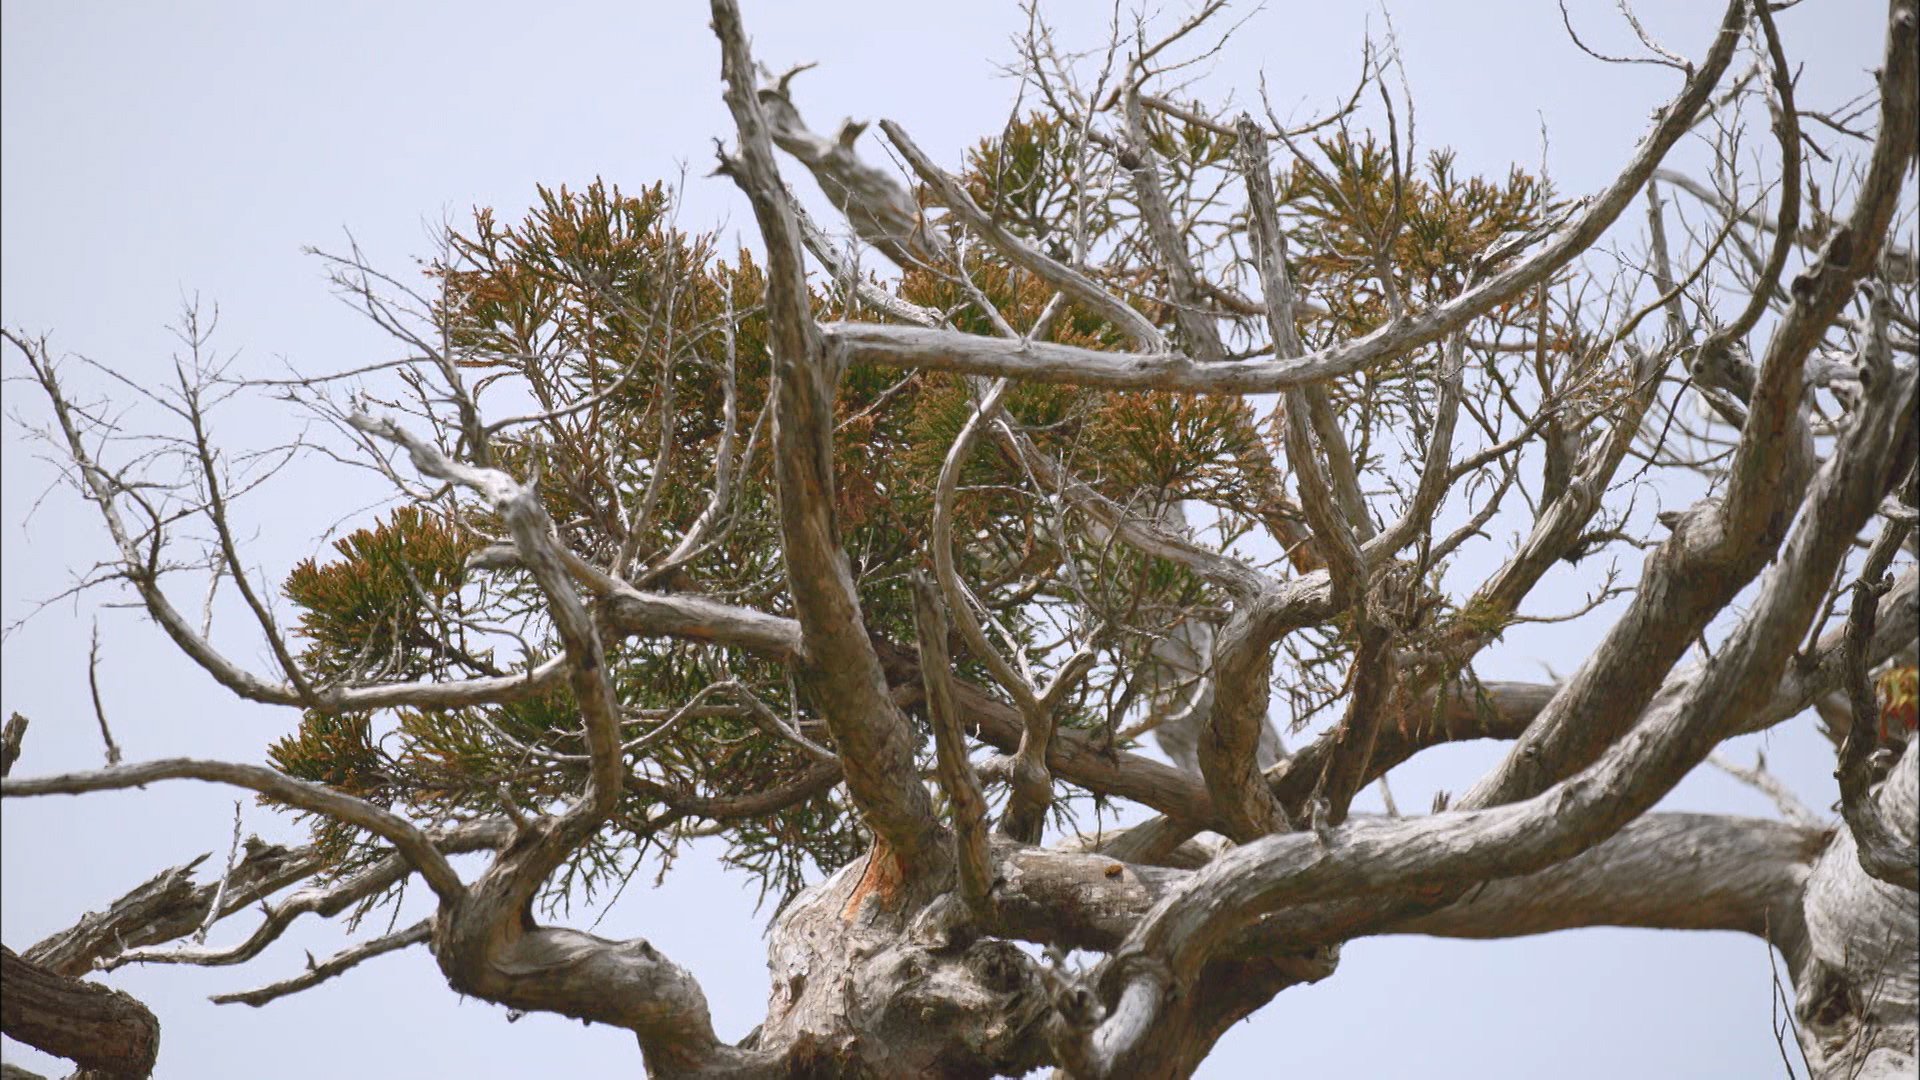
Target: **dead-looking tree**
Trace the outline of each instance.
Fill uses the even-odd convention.
[[[1892,2],[1874,84],[1838,114],[1800,102],[1783,6],[1734,1],[1690,60],[1642,35],[1679,88],[1606,187],[1573,199],[1526,170],[1486,180],[1419,149],[1391,38],[1369,49],[1344,104],[1308,123],[1193,101],[1185,73],[1232,31],[1213,2],[1176,24],[1119,23],[1105,47],[1073,52],[1034,13],[1017,59],[1022,107],[1005,129],[946,166],[891,122],[815,133],[796,107],[796,79],[757,66],[733,0],[712,3],[732,132],[718,157],[759,227],[755,254],[679,229],[667,188],[550,190],[519,224],[483,212],[450,232],[424,280],[387,276],[354,251],[330,258],[337,286],[401,344],[397,357],[263,384],[228,374],[194,319],[172,383],[136,390],[176,422],[140,437],[67,389],[46,341],[8,330],[74,485],[98,508],[118,554],[109,569],[177,648],[230,692],[302,716],[265,765],[172,759],[3,781],[10,799],[193,779],[237,786],[312,822],[308,846],[242,845],[211,883],[181,867],[19,956],[64,989],[93,967],[249,960],[303,914],[363,913],[418,877],[434,911],[281,982],[224,999],[261,1005],[393,950],[424,944],[459,994],[629,1029],[658,1076],[1188,1075],[1227,1028],[1291,987],[1336,975],[1342,942],[1395,932],[1489,939],[1595,925],[1747,931],[1777,948],[1795,988],[1798,1052],[1814,1076],[1905,1076],[1915,1065],[1918,753],[1912,737],[1915,615],[1915,2]],[[654,853],[713,836],[775,896],[766,1020],[737,1046],[716,1037],[699,983],[652,944],[566,928],[567,910]],[[1721,743],[1813,711],[1832,734],[1843,802],[1835,824],[1785,801],[1785,821],[1650,811]],[[236,505],[291,453],[371,467],[393,485],[390,510],[272,588],[250,571]],[[1424,814],[1354,813],[1355,795],[1422,750],[1462,739],[1507,739],[1512,751],[1471,789]],[[1474,663],[1491,643],[1618,598],[1592,652],[1551,685],[1483,681]],[[212,438],[216,407],[256,391],[332,421],[333,438],[242,457]],[[192,602],[218,593],[250,610],[272,670],[252,670],[216,649]],[[1598,593],[1568,600],[1569,563],[1623,557]],[[816,224],[788,186],[804,170],[845,220]],[[267,902],[241,945],[207,947],[205,928]],[[1715,149],[1706,176],[1664,164],[1683,138]],[[1132,828],[1089,828],[1125,806]],[[1462,582],[1464,555],[1496,568]]]

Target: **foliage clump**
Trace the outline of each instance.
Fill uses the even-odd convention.
[[[715,237],[678,228],[672,192],[657,183],[631,194],[597,180],[583,189],[539,188],[535,206],[516,224],[481,208],[429,269],[438,290],[433,314],[474,394],[517,403],[516,418],[486,431],[488,459],[518,476],[533,477],[564,544],[583,563],[621,574],[641,589],[691,592],[788,615],[767,426],[772,365],[761,269],[744,249],[723,260]],[[719,834],[736,864],[781,898],[864,850],[865,831],[806,749],[769,731],[769,715],[813,743],[832,746],[785,666],[742,651],[687,641],[647,638],[608,646],[633,777],[620,809],[555,881],[550,899],[593,891],[638,869],[637,849],[671,854],[691,836]],[[1042,676],[1083,643],[1096,650],[1095,671],[1059,710],[1065,726],[1116,729],[1162,691],[1133,676],[1191,612],[1225,603],[1185,569],[1097,539],[1006,444],[988,434],[963,464],[955,513],[959,571],[997,634]],[[338,542],[333,560],[303,562],[285,580],[311,671],[335,681],[493,675],[539,663],[557,650],[530,579],[484,541],[504,534],[486,508],[442,491]],[[1498,184],[1456,177],[1451,159],[1435,154],[1424,176],[1397,178],[1383,147],[1345,136],[1320,143],[1325,169],[1280,177],[1302,292],[1322,305],[1302,315],[1309,338],[1364,332],[1385,316],[1366,245],[1393,232],[1408,297],[1424,305],[1459,290],[1488,248],[1540,224],[1548,207],[1545,186],[1519,172]],[[1119,394],[1034,383],[1007,395],[1007,422],[1114,505],[1150,520],[1176,521],[1198,506],[1228,546],[1255,521],[1296,513],[1279,502],[1278,431],[1245,398],[1164,392]],[[326,718],[313,713],[272,752],[282,770],[446,822],[551,806],[578,791],[587,753],[574,703],[563,687],[501,705]],[[870,633],[909,647],[915,630],[905,575],[926,560],[935,480],[982,387],[961,376],[854,366],[840,381],[835,406],[835,511]],[[1003,224],[1062,259],[1085,253],[1097,276],[1171,333],[1176,327],[1163,270],[1127,241],[1128,201],[1082,199],[1088,163],[1061,122],[1035,114],[973,148],[961,182]],[[955,266],[909,266],[891,288],[963,332],[996,333],[983,300],[1016,332],[1091,348],[1126,347],[1122,332],[983,245],[963,250]],[[1155,119],[1148,132],[1179,197],[1231,157],[1232,137]],[[1363,469],[1385,457],[1364,433],[1415,398],[1402,371],[1339,381]],[[1305,717],[1342,691],[1313,672],[1343,663],[1350,641],[1307,633],[1297,683],[1322,689],[1293,703]],[[811,298],[818,317],[879,317],[826,287]],[[345,866],[356,846],[350,829],[319,825]],[[1243,219],[1224,226],[1222,252],[1246,244]],[[450,425],[455,450],[471,455],[472,429]],[[959,670],[988,684],[978,658],[960,652]]]

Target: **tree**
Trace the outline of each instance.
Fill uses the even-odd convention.
[[[1915,759],[1896,709],[1915,631],[1912,567],[1884,590],[1913,525],[1913,246],[1894,240],[1911,219],[1915,11],[1893,4],[1876,102],[1859,117],[1803,114],[1771,10],[1734,3],[1698,61],[1671,60],[1685,84],[1611,186],[1576,203],[1523,171],[1490,182],[1414,150],[1410,103],[1391,95],[1392,50],[1370,57],[1348,107],[1295,128],[1180,100],[1181,59],[1206,53],[1218,5],[1082,63],[1060,53],[1037,20],[1021,61],[1034,106],[948,174],[894,125],[881,125],[910,178],[870,165],[851,126],[828,138],[805,127],[788,76],[759,72],[732,4],[714,5],[735,139],[720,165],[751,202],[762,248],[722,260],[714,238],[680,233],[667,189],[550,191],[523,224],[482,214],[448,235],[424,287],[345,255],[335,279],[405,350],[396,362],[262,386],[228,377],[193,320],[176,384],[150,392],[178,418],[173,434],[125,443],[105,411],[71,399],[44,340],[8,332],[50,405],[50,433],[120,548],[112,568],[177,646],[240,697],[302,712],[269,766],[176,760],[4,783],[9,797],[195,778],[239,785],[313,821],[310,846],[245,850],[208,886],[176,870],[22,958],[60,977],[133,960],[299,881],[241,952],[257,952],[303,910],[363,911],[418,874],[438,910],[242,1001],[292,993],[384,951],[426,943],[456,992],[634,1030],[655,1073],[1014,1074],[1052,1063],[1084,1076],[1188,1073],[1226,1027],[1289,987],[1335,974],[1340,943],[1392,930],[1487,938],[1598,924],[1747,930],[1778,945],[1795,984],[1802,1051],[1820,1074],[1911,1065]],[[715,832],[777,898],[768,1019],[742,1047],[715,1039],[698,984],[652,946],[563,928],[567,908],[627,873],[632,856]],[[281,457],[231,458],[210,435],[218,404],[264,388],[337,425],[318,451],[383,471],[398,493],[392,509],[280,583],[297,627],[248,567],[232,507]],[[1844,827],[1649,812],[1720,741],[1824,705],[1841,763]],[[1474,655],[1537,618],[1522,605],[1565,564],[1633,547],[1650,553],[1601,646],[1553,686],[1482,681]],[[1426,747],[1486,736],[1515,742],[1509,759],[1461,798],[1422,817],[1353,815],[1356,793]],[[276,673],[249,671],[178,606],[195,570],[252,611]],[[859,240],[847,248],[803,216],[779,176],[776,147],[808,170]],[[1505,513],[1527,534],[1491,575],[1463,586],[1446,572]],[[1691,131],[1719,141],[1726,168],[1709,183],[1659,174],[1669,149]],[[1647,191],[1645,256],[1607,266],[1595,243]],[[1634,497],[1702,477],[1706,494],[1684,513],[1657,516]],[[1740,117],[1771,107],[1777,144],[1754,176]],[[1157,815],[1120,833],[1075,830],[1117,802]],[[1269,722],[1340,719],[1289,755]],[[1353,119],[1376,93],[1383,122],[1370,134]],[[193,944],[170,959],[235,960]],[[1172,766],[1131,749],[1151,733]]]

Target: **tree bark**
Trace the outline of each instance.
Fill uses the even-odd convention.
[[[104,986],[61,976],[17,956],[12,950],[0,946],[0,979],[6,989],[0,996],[0,1031],[21,1042],[75,1062],[81,1069],[119,1080],[136,1080],[150,1076],[157,1057],[160,1033],[158,1020],[146,1006],[129,995]]]
[[[1920,1063],[1915,1041],[1920,1038],[1920,963],[1920,894],[1874,879],[1862,866],[1851,830],[1841,828],[1813,868],[1803,900],[1807,935],[1804,955],[1793,956],[1800,1042],[1814,1077],[1880,1078],[1911,1077]],[[1876,796],[1881,813],[1911,846],[1920,830],[1920,739],[1911,742]]]

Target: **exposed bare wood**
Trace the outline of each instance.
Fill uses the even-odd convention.
[[[213,356],[210,321],[183,316],[184,355],[161,386],[6,329],[36,400],[12,411],[67,491],[92,506],[111,546],[58,600],[119,588],[198,673],[282,722],[266,763],[119,760],[110,638],[97,638],[85,670],[110,767],[41,778],[11,777],[26,720],[0,731],[0,796],[10,799],[195,779],[253,791],[315,829],[301,848],[246,840],[153,877],[17,956],[7,952],[6,1026],[150,1072],[157,1021],[78,976],[132,964],[253,965],[313,915],[359,930],[332,955],[222,988],[216,1001],[264,1006],[421,943],[454,993],[629,1032],[652,1076],[1192,1076],[1227,1030],[1291,988],[1338,976],[1346,942],[1408,933],[1486,940],[1594,926],[1743,932],[1776,952],[1803,1069],[1820,1078],[1910,1074],[1920,993],[1920,756],[1910,714],[1920,608],[1915,280],[1910,236],[1920,96],[1916,0],[1889,0],[1875,88],[1829,113],[1793,7],[1729,0],[1692,61],[1620,10],[1645,57],[1588,56],[1679,87],[1602,189],[1568,203],[1544,174],[1474,175],[1414,135],[1395,29],[1366,47],[1360,86],[1307,126],[1235,114],[1205,81],[1240,29],[1220,2],[1108,21],[1105,41],[1067,43],[1029,2],[1005,128],[958,156],[881,122],[894,162],[859,152],[860,121],[816,133],[802,118],[804,81],[757,66],[737,0],[710,0],[730,130],[718,166],[752,214],[740,244],[681,222],[678,189],[547,191],[525,222],[446,226],[425,286],[349,252],[323,258],[331,279],[399,355],[261,380]],[[579,908],[687,855],[715,840],[769,898],[765,1019],[739,1044],[723,1043],[699,980],[646,938],[615,940],[567,924]],[[293,461],[361,468],[389,500],[355,512],[273,591],[248,537],[280,522],[251,497]],[[1724,745],[1812,711],[1838,751],[1839,822]],[[1434,747],[1483,738],[1510,744],[1491,772],[1422,813],[1386,792],[1392,770]],[[1777,821],[1652,810],[1706,762],[1766,797]],[[228,442],[233,399],[299,409],[301,432],[266,448]],[[813,175],[836,220],[810,221],[781,175],[778,152]],[[1535,683],[1482,680],[1493,644],[1554,671]],[[360,930],[419,875],[431,908]],[[1683,141],[1712,155],[1711,185],[1678,175]]]

